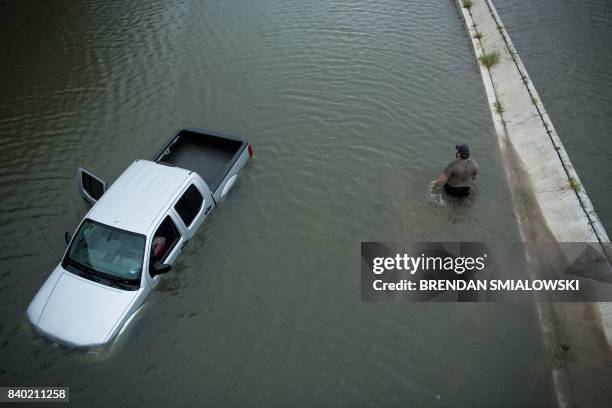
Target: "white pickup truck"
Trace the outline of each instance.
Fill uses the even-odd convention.
[[[73,237],[66,233],[67,248],[62,261],[52,272],[29,305],[27,314],[36,331],[57,342],[72,347],[92,347],[110,342],[121,333],[159,282],[161,275],[169,271],[173,263],[204,220],[235,184],[238,174],[253,154],[252,146],[238,138],[212,131],[199,129],[180,129],[151,160],[135,160],[107,190],[106,182],[81,167],[77,171],[79,190],[85,199],[94,204],[79,225]]]

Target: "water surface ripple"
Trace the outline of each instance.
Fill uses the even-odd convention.
[[[480,76],[455,6],[449,1],[206,1],[181,0],[137,2],[89,1],[2,2],[0,8],[2,90],[0,94],[0,138],[5,155],[0,163],[0,275],[0,383],[7,385],[70,385],[74,404],[101,407],[145,403],[151,406],[188,405],[279,406],[291,401],[303,406],[523,406],[540,394],[548,362],[541,348],[534,312],[530,305],[365,304],[360,302],[360,241],[482,240],[519,240]],[[55,347],[31,331],[24,309],[64,251],[63,232],[74,229],[87,208],[75,191],[74,171],[81,164],[111,181],[134,159],[150,157],[179,126],[207,127],[245,136],[255,146],[255,156],[226,202],[214,214],[113,349],[95,353],[72,352]],[[426,193],[429,183],[453,156],[455,143],[469,143],[482,169],[478,198],[456,209],[432,204]]]

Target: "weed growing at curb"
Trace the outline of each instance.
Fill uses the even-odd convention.
[[[493,52],[486,53],[482,55],[479,59],[479,60],[482,64],[488,68],[490,68],[494,65],[499,62],[499,53],[496,51],[491,51]]]
[[[550,345],[546,347],[546,353],[549,361],[552,367],[563,367],[567,360],[572,360],[575,358],[571,355],[569,343],[562,342],[561,344],[554,346]]]
[[[569,181],[570,181],[570,185],[573,190],[578,193],[579,192],[582,190],[582,187],[580,183],[573,177],[571,177]]]
[[[504,112],[504,108],[502,102],[498,100],[499,101],[496,101],[494,105],[496,113],[500,115]]]
[[[527,209],[531,209],[535,208],[536,202],[534,197],[531,193],[526,190],[522,188],[518,191],[520,198],[520,200]]]
[[[463,7],[467,9],[468,10],[470,10],[473,5],[473,0],[463,0],[462,3]]]
[[[482,33],[477,30],[476,29],[476,34],[475,32],[474,38],[479,40],[483,38],[483,37]]]

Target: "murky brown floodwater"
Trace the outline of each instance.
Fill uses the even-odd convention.
[[[473,407],[546,405],[547,358],[542,349],[532,305],[460,304],[367,304],[360,302],[360,241],[515,241],[519,239],[479,72],[455,6],[451,1],[212,1],[176,0],[140,2],[84,1],[1,2],[0,135],[4,155],[0,165],[0,385],[66,385],[72,388],[72,402],[85,406],[197,404],[243,406],[394,406]],[[74,171],[81,163],[111,181],[135,158],[149,158],[177,128],[187,126],[207,127],[245,136],[255,147],[255,157],[221,209],[210,219],[113,350],[95,353],[72,352],[56,347],[33,333],[24,314],[28,303],[64,253],[63,232],[74,229],[87,208],[76,192]],[[433,204],[426,187],[453,155],[454,144],[469,143],[482,170],[477,194],[467,206]]]

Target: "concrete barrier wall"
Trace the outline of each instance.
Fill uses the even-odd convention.
[[[512,146],[519,165],[523,166],[539,210],[554,239],[559,242],[595,242],[600,244],[602,252],[611,260],[610,240],[594,209],[592,204],[548,115],[536,90],[493,5],[490,0],[476,0],[469,10],[462,6],[462,0],[456,1],[464,19],[477,60],[486,53],[496,51],[499,55],[499,62],[489,68],[479,64],[490,109],[501,149]]]
[[[477,59],[485,53],[495,51],[499,53],[500,61],[489,69],[480,64],[482,74],[497,133],[500,138],[508,137],[518,156],[523,162],[530,177],[536,198],[549,228],[559,242],[602,242],[602,249],[609,243],[609,239],[578,176],[529,76],[490,0],[477,0],[469,11],[461,7]],[[503,112],[498,113],[495,106],[500,102]],[[479,32],[482,38],[475,38]]]
[[[531,80],[491,0],[473,0],[470,9],[463,7],[463,0],[455,0],[463,18],[477,61],[486,53],[497,52],[500,61],[488,68],[479,62],[480,70],[512,195],[521,235],[524,241],[552,240],[558,242],[595,242],[609,262],[612,256],[609,238],[605,231]],[[600,380],[607,381],[612,379],[604,361],[612,355],[612,303],[584,304],[549,304],[538,302],[537,309],[547,347],[554,346],[558,336],[557,329],[562,326],[566,332],[562,335],[578,345],[582,354],[601,354],[601,361],[583,360],[566,370],[553,369],[553,378],[560,406],[576,405],[577,393],[582,401],[590,398],[593,403],[600,401],[597,391],[606,387],[595,384]],[[577,376],[578,372],[595,377],[587,382]],[[600,335],[607,340],[607,345],[601,348]],[[568,258],[580,255],[563,253]],[[534,254],[526,254],[528,259]]]

